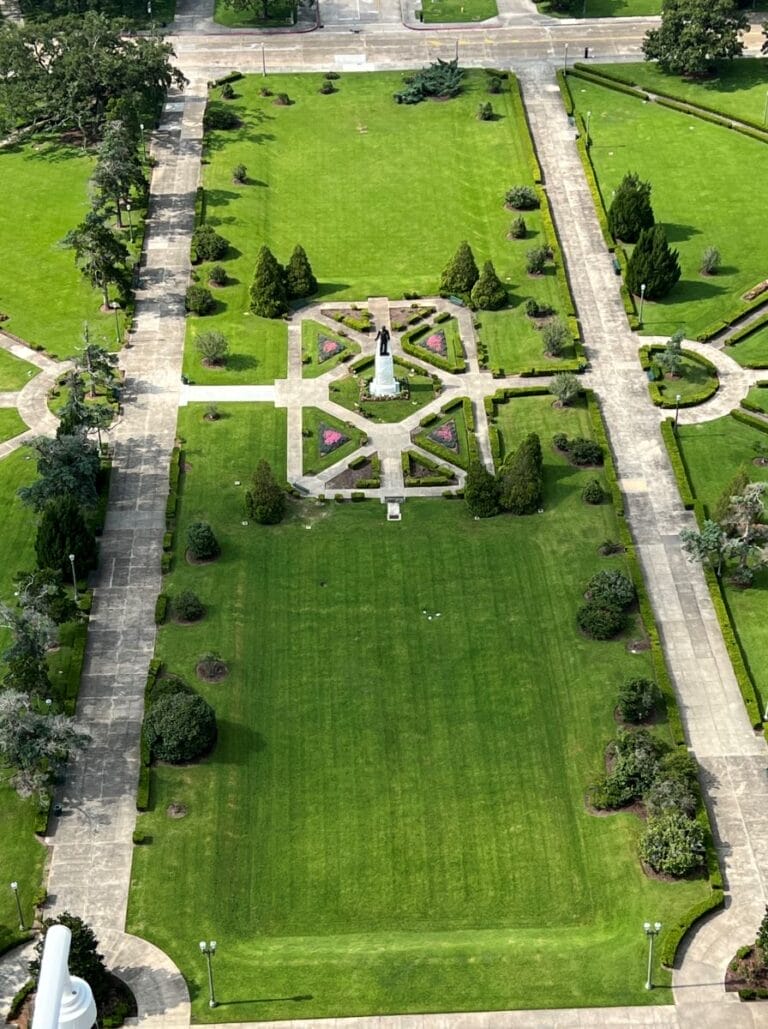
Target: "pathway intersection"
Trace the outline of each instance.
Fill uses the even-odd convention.
[[[692,934],[674,979],[676,1007],[424,1015],[295,1022],[294,1029],[323,1025],[339,1029],[491,1029],[509,1026],[755,1026],[768,1024],[766,1008],[741,1004],[721,989],[724,964],[738,944],[752,937],[766,902],[768,867],[768,753],[763,739],[751,731],[702,576],[681,554],[677,532],[691,520],[683,510],[657,433],[661,413],[650,405],[636,353],[640,341],[629,330],[568,124],[556,90],[554,72],[566,41],[598,43],[600,58],[635,56],[647,24],[636,20],[585,25],[532,18],[514,27],[441,35],[373,25],[369,36],[342,35],[333,29],[269,44],[270,70],[418,66],[460,40],[463,64],[511,64],[521,76],[532,129],[568,263],[591,366],[587,379],[603,403],[628,510],[693,752],[701,763],[729,895],[728,909]],[[188,257],[199,168],[205,81],[224,69],[261,70],[261,47],[247,35],[213,38],[193,33],[174,38],[182,68],[191,80],[185,95],[170,94],[153,146],[156,166],[132,348],[120,356],[126,374],[125,415],[113,433],[116,463],[94,603],[79,711],[95,742],[72,766],[60,798],[66,814],[52,825],[49,889],[53,910],[71,907],[93,924],[108,959],[137,989],[142,1026],[188,1026],[191,1012],[186,984],[165,954],[124,932],[135,818],[134,802],[144,682],[154,643],[154,599],[160,587],[160,563],[169,455],[174,441],[177,406],[194,398],[194,387],[181,391],[180,375],[184,333],[183,296],[189,273]],[[681,422],[717,415],[750,379],[713,352],[726,381],[718,398],[694,412],[681,411]],[[7,1000],[24,978],[17,951],[0,960],[0,989]],[[283,392],[293,433],[299,408],[290,398],[291,384],[301,391],[294,353],[285,387],[274,384],[275,403]],[[473,397],[482,388],[480,372],[471,366],[461,385]],[[180,10],[190,28],[208,7],[190,2]]]

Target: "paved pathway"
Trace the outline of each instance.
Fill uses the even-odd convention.
[[[610,260],[604,244],[568,122],[551,76],[531,73],[524,78],[525,99],[554,214],[568,258],[573,291],[584,331],[591,368],[590,377],[603,403],[629,516],[691,748],[701,765],[729,898],[728,911],[714,918],[690,940],[681,969],[674,974],[675,998],[681,1025],[765,1024],[768,1012],[741,1004],[721,988],[725,965],[739,943],[752,940],[768,897],[768,751],[764,739],[751,730],[700,567],[687,562],[679,543],[679,528],[693,524],[692,516],[684,511],[658,433],[659,414],[647,401],[646,380],[636,360],[638,339],[629,331]]]
[[[0,331],[0,348],[41,370],[17,392],[0,394],[0,407],[16,407],[22,419],[28,427],[26,431],[0,444],[0,460],[21,447],[26,442],[40,435],[51,435],[55,433],[59,420],[48,409],[48,394],[60,375],[70,367],[70,362],[57,362],[43,354],[24,345],[7,333]]]

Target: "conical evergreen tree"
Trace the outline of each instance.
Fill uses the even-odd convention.
[[[641,285],[645,284],[645,298],[651,300],[659,299],[667,294],[678,281],[681,274],[678,257],[678,251],[670,248],[667,242],[664,226],[656,223],[652,228],[643,230],[628,262],[626,274],[626,286],[633,295],[641,295]]]
[[[246,493],[246,508],[248,516],[260,524],[276,524],[281,521],[285,513],[286,498],[283,490],[277,480],[267,460],[260,460],[252,477],[252,489]]]
[[[499,513],[500,509],[499,500],[499,485],[496,479],[485,467],[480,461],[470,463],[465,481],[464,498],[471,515],[482,518],[491,517]]]
[[[253,282],[250,289],[251,309],[257,315],[267,318],[277,318],[286,313],[288,309],[284,270],[280,265],[270,250],[266,246],[262,246],[258,255]]]
[[[641,181],[636,173],[626,173],[616,191],[608,212],[608,226],[615,239],[633,243],[637,241],[642,230],[653,226],[655,219],[650,199],[651,191],[650,183]]]
[[[305,251],[301,245],[297,244],[294,249],[285,271],[286,286],[289,297],[294,298],[300,298],[309,296],[315,293],[318,285]]]
[[[440,293],[444,295],[454,294],[468,296],[479,277],[478,269],[471,248],[467,242],[463,240],[455,254],[443,271],[440,284]]]
[[[73,496],[65,495],[49,502],[43,510],[36,537],[35,545],[38,567],[56,569],[66,576],[71,576],[72,571],[69,555],[75,555],[75,566],[79,577],[93,568],[96,562],[96,544],[94,535],[88,527],[81,509]]]
[[[472,288],[471,299],[473,307],[482,310],[497,310],[505,306],[507,302],[507,293],[497,274],[492,261],[485,261],[482,273]]]

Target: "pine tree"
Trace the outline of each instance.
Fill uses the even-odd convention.
[[[656,224],[652,228],[643,230],[628,262],[626,277],[626,285],[632,294],[641,295],[641,285],[645,284],[645,298],[651,300],[660,299],[668,293],[678,281],[681,274],[678,257],[678,251],[669,248],[663,224]]]
[[[497,274],[492,261],[485,261],[482,273],[473,286],[471,292],[472,306],[480,310],[497,310],[505,306],[507,302],[507,293]]]
[[[81,509],[75,498],[69,494],[50,501],[43,510],[36,537],[35,545],[38,567],[56,569],[64,575],[72,575],[69,555],[73,554],[78,575],[82,575],[94,567],[96,562],[96,544],[94,535],[87,525]]]
[[[260,524],[277,524],[284,518],[286,503],[285,494],[277,480],[267,460],[260,460],[252,477],[252,489],[246,493],[246,508],[248,516]]]
[[[443,271],[440,284],[440,295],[446,295],[455,294],[461,296],[468,296],[479,277],[478,269],[471,248],[467,242],[463,240],[455,254]]]
[[[523,441],[515,452],[505,461],[502,469],[500,499],[502,508],[514,514],[532,514],[539,508],[543,497],[543,461],[539,436],[535,433],[530,433]]]
[[[650,228],[654,225],[655,219],[650,199],[651,191],[650,183],[641,181],[636,173],[626,173],[616,191],[608,212],[608,223],[612,236],[624,242],[636,243],[642,230]]]
[[[270,250],[266,246],[262,246],[258,255],[253,282],[250,289],[251,309],[257,315],[267,318],[278,318],[287,312],[288,308],[284,269],[280,265]]]
[[[314,294],[317,290],[317,282],[305,251],[301,245],[296,244],[285,271],[286,286],[289,298],[302,298]]]
[[[485,467],[480,461],[470,463],[465,482],[464,497],[469,513],[480,518],[491,517],[499,513],[499,486],[496,479]]]

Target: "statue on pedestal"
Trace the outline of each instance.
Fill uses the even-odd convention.
[[[389,356],[388,346],[390,338],[390,334],[386,326],[382,326],[378,331],[374,340],[379,343],[379,352],[380,356]]]

